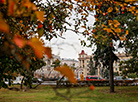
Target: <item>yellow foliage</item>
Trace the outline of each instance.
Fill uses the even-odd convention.
[[[37,19],[38,17],[38,20],[43,22],[44,20],[44,11],[37,11],[35,12],[36,14]]]
[[[127,31],[129,30],[126,30],[126,34],[127,36],[129,32]]]
[[[108,11],[109,13],[113,11],[113,9],[114,8],[110,7],[107,9],[107,13]]]
[[[71,68],[67,66],[63,66],[55,68],[55,70],[60,72],[60,73],[68,78],[70,82],[76,84],[77,82],[75,78],[75,75]]]
[[[132,2],[137,0],[125,0],[125,2]]]
[[[112,32],[111,28],[103,28],[104,31],[105,29],[108,33]]]
[[[138,10],[136,10],[136,14],[138,14]]]
[[[116,28],[115,31],[115,32],[120,33],[121,33],[121,29],[120,28]]]

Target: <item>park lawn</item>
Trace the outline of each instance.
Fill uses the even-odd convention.
[[[116,92],[114,93],[109,93],[109,87],[95,87],[95,89],[94,90],[90,90],[89,87],[71,88],[69,89],[65,88],[61,88],[57,90],[62,94],[59,95],[63,95],[68,97],[65,99],[65,98],[64,98],[56,94],[52,87],[50,86],[40,86],[36,89],[32,89],[25,91],[27,92],[17,91],[13,91],[5,89],[0,89],[0,102],[69,102],[66,99],[70,100],[68,99],[71,99],[72,102],[138,102],[138,86],[116,86],[115,89]]]

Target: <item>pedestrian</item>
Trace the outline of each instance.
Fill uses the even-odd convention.
[[[82,71],[80,78],[81,82],[82,81],[84,80],[84,76]]]

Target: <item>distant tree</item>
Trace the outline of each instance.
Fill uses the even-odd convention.
[[[54,65],[51,65],[55,68],[60,66],[61,61],[57,59],[52,63]]]
[[[92,59],[92,57],[90,57],[89,66],[90,71],[89,74],[91,75],[95,75],[95,68],[94,63]]]

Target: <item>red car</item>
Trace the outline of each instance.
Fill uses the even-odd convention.
[[[94,75],[87,75],[86,77],[86,81],[95,81],[100,80],[104,80],[104,79],[98,76]]]

